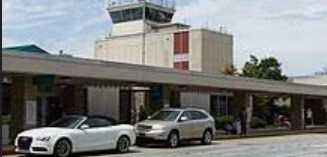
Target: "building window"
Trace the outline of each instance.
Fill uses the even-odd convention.
[[[174,67],[175,69],[184,70],[189,70],[189,62],[187,61],[185,62],[178,62],[174,63]]]
[[[171,13],[166,12],[158,10],[153,8],[148,8],[147,6],[145,14],[146,15],[146,19],[152,21],[160,23],[166,23],[171,22],[171,20],[173,16],[173,14]]]
[[[188,57],[189,51],[189,32],[187,31],[183,31],[185,32],[178,32],[174,34],[174,48],[175,60],[174,67],[175,69],[184,70],[189,70],[189,55]]]
[[[214,116],[220,116],[229,115],[229,97],[227,96],[221,96],[215,95],[211,95],[210,100],[210,113]]]
[[[142,18],[143,14],[142,15],[143,10],[140,6],[139,8],[127,9],[126,10],[110,12],[110,13],[113,23],[118,23],[130,21],[143,19]]]
[[[179,32],[174,34],[174,50],[175,54],[178,54],[189,53],[189,32],[187,31],[183,32]]]

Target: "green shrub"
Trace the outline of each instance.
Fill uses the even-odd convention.
[[[260,128],[264,128],[268,125],[267,124],[266,120],[256,117],[253,117],[251,121],[251,128],[257,129]]]
[[[219,116],[215,118],[215,121],[216,129],[224,129],[224,127],[228,124],[232,124],[234,122],[235,118],[232,116]]]
[[[11,118],[11,116],[1,116],[1,124],[10,124]]]

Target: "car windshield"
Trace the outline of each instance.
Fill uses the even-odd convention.
[[[161,111],[155,114],[149,119],[152,120],[167,121],[172,121],[176,120],[180,112],[178,111]]]
[[[75,128],[84,118],[80,116],[68,116],[70,117],[65,117],[53,122],[53,123],[48,126],[50,127],[66,128],[74,129],[72,128]]]

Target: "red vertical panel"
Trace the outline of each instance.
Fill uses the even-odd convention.
[[[176,62],[175,64],[174,62],[174,68],[177,69],[182,69],[182,64],[180,62]]]
[[[189,70],[189,62],[182,62],[182,70]]]
[[[182,35],[181,43],[182,41],[182,53],[189,53],[189,32],[182,32],[181,37]]]
[[[188,31],[183,31],[185,32],[180,32],[174,33],[174,51],[175,55],[184,54],[188,54],[189,52],[189,36],[190,36]],[[189,61],[179,61],[174,63],[174,67],[175,69],[184,70],[189,70]]]
[[[179,33],[175,33],[174,36],[174,53],[177,54],[181,53],[182,49],[181,45],[182,45],[180,38],[181,40],[181,34]]]
[[[189,70],[189,62],[188,61],[186,62],[180,62],[174,63],[174,67],[175,69],[184,70]]]
[[[189,53],[189,32],[179,32],[174,34],[174,50],[175,54],[185,53]]]

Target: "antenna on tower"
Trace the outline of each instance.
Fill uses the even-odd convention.
[[[209,29],[209,21],[206,21],[206,23],[205,28],[208,29]]]

